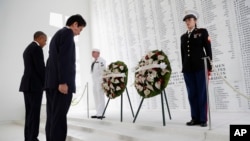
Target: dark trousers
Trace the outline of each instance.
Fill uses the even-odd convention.
[[[67,132],[67,114],[70,107],[71,102],[72,98],[72,93],[66,94],[66,95],[61,93],[57,90],[52,89],[48,89],[47,91],[46,89],[47,105],[47,112],[46,131],[46,141],[64,141],[66,140]]]
[[[37,137],[38,137],[39,132],[40,116],[41,106],[43,91],[37,92],[24,92],[24,96],[25,108],[26,112],[25,113],[25,122],[24,133],[25,141],[39,141]]]
[[[186,84],[188,95],[191,111],[191,115],[192,119],[197,121],[200,122],[207,122],[207,104],[206,85],[205,71],[200,69],[200,71],[192,72],[184,72],[184,79]]]

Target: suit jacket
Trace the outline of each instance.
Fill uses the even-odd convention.
[[[74,93],[76,89],[75,82],[76,69],[75,62],[75,50],[74,35],[72,30],[66,27],[64,27],[56,32],[54,36],[52,37],[49,48],[49,55],[46,66],[45,89],[58,89],[59,84],[63,84],[65,83],[68,85],[69,89],[69,93]]]
[[[210,40],[209,35],[206,29],[202,28],[195,28],[192,32],[189,38],[188,36],[188,32],[182,35],[181,38],[181,46],[182,66],[182,72],[193,72],[204,69],[204,60],[201,58],[208,56],[209,56],[212,61],[212,52]],[[208,70],[211,70],[211,66],[209,62],[208,63]]]
[[[30,92],[41,91],[44,89],[45,71],[45,67],[43,51],[41,47],[36,44],[38,43],[33,42],[28,45],[23,54],[24,66],[24,73],[22,77],[20,86],[19,91],[26,92]]]

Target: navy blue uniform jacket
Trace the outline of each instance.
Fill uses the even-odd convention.
[[[209,56],[212,61],[212,52],[211,45],[209,37],[209,35],[206,29],[202,28],[195,28],[191,34],[189,39],[188,37],[188,33],[183,34],[181,37],[181,46],[182,66],[182,72],[193,72],[198,71],[204,69],[204,61],[202,58],[206,56]],[[208,70],[211,70],[211,67],[209,61],[208,64]]]
[[[23,74],[20,86],[19,91],[26,92],[34,92],[41,91],[44,89],[45,71],[45,67],[43,51],[41,47],[36,44],[38,43],[33,42],[31,43],[30,43],[24,51],[23,53],[24,67],[24,74]]]
[[[67,84],[69,88],[69,93],[75,93],[76,88],[75,83],[76,68],[75,63],[75,50],[74,35],[72,30],[66,27],[63,28],[57,31],[51,40],[49,48],[49,55],[46,66],[46,70],[45,87],[47,89],[58,89],[59,84]]]

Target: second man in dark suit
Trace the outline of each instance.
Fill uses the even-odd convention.
[[[54,36],[52,37],[49,48],[49,57],[47,61],[46,68],[46,76],[45,83],[47,102],[47,110],[46,133],[46,137],[47,141],[65,141],[67,134],[67,115],[71,102],[72,98],[72,94],[76,91],[75,79],[76,71],[76,65],[74,36],[79,35],[80,33],[86,25],[85,21],[81,15],[74,15],[68,18],[66,23],[66,27],[64,27],[56,32]]]
[[[24,73],[22,78],[20,87],[19,91],[23,92],[24,94],[25,110],[26,110],[25,117],[25,126],[24,131],[25,141],[38,141],[37,137],[38,137],[39,132],[40,116],[40,112],[43,92],[44,88],[45,72],[45,68],[44,57],[42,48],[46,45],[47,38],[46,34],[40,31],[37,31],[34,35],[34,41],[30,43],[23,53],[24,67]]]

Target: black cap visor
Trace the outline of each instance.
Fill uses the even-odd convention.
[[[186,19],[194,18],[196,21],[197,18],[192,14],[188,14],[190,15],[186,15],[183,19],[184,22]]]

